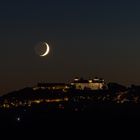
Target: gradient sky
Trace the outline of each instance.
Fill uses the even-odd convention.
[[[0,94],[28,86],[35,85],[38,81],[59,82],[67,82],[76,76],[82,76],[86,78],[97,76],[103,78],[108,82],[113,81],[125,84],[140,84],[140,54],[139,56],[140,48],[140,2],[133,0],[109,0],[55,0],[37,1],[33,0],[27,1],[10,1],[0,2],[0,49],[1,47],[0,56]],[[51,48],[51,53],[45,58],[41,58],[36,55],[34,48],[39,41],[47,41]]]

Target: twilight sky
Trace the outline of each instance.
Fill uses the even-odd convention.
[[[73,0],[49,0],[43,1],[37,0],[23,1],[10,1],[0,2],[0,81],[0,94],[28,86],[35,85],[38,81],[59,82],[67,82],[76,76],[82,76],[86,78],[89,78],[97,76],[103,78],[108,82],[113,81],[123,84],[140,84],[140,54],[139,56],[140,48],[140,1],[130,0]],[[51,53],[45,58],[41,58],[36,55],[34,48],[41,41],[47,41],[51,48]]]

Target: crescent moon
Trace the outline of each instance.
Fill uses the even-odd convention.
[[[46,43],[45,42],[46,48],[46,52],[43,54],[39,56],[43,57],[45,56],[48,55],[49,51],[50,53],[50,48],[48,44]]]

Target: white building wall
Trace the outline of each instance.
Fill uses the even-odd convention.
[[[99,90],[103,89],[104,84],[102,83],[74,83],[74,84],[76,87],[76,89],[83,90],[86,88],[88,89],[95,90]]]
[[[89,83],[89,85],[90,89],[94,90],[98,90],[103,89],[104,84],[102,83]]]

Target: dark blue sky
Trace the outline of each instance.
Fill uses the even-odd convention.
[[[139,64],[140,57],[139,53],[140,49],[140,2],[135,0],[131,1],[115,0],[111,1],[103,0],[62,0],[35,1],[31,0],[29,1],[14,1],[0,2],[0,62],[1,66],[0,81],[0,93],[9,91],[26,86],[34,85],[38,81],[45,80],[49,81],[62,82],[70,80],[75,76],[82,76],[86,78],[97,76],[104,78],[107,81],[114,81],[125,84],[140,84],[140,62]],[[35,45],[41,41],[47,41],[51,48],[51,52],[47,57],[43,59],[36,55],[34,49]]]

